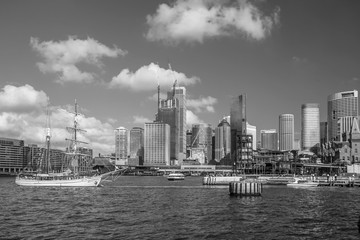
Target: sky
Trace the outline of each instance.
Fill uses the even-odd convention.
[[[247,94],[247,119],[250,124],[256,126],[258,134],[263,129],[278,129],[279,114],[290,113],[295,115],[295,132],[301,133],[301,105],[305,103],[320,103],[320,121],[326,121],[327,97],[333,93],[360,88],[360,2],[355,0],[322,0],[312,1],[278,0],[233,1],[177,0],[172,1],[108,0],[103,1],[89,0],[34,0],[30,1],[6,0],[0,2],[0,137],[23,139],[26,144],[44,145],[48,117],[52,131],[52,143],[54,148],[64,148],[68,145],[64,140],[68,135],[64,127],[73,125],[71,112],[76,98],[82,115],[79,120],[80,126],[87,131],[82,137],[96,153],[108,154],[114,152],[114,130],[121,126],[128,128],[143,126],[145,122],[153,121],[157,109],[156,102],[157,84],[161,86],[161,95],[165,96],[177,79],[178,86],[186,87],[188,104],[187,121],[189,127],[194,123],[210,123],[214,129],[223,117],[230,115],[231,98],[243,94]]]

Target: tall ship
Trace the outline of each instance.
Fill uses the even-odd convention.
[[[50,120],[48,120],[46,131],[46,149],[44,150],[39,158],[36,171],[28,172],[24,171],[19,173],[15,181],[16,184],[22,186],[33,186],[56,187],[96,187],[100,185],[102,179],[115,173],[121,171],[115,167],[114,171],[102,175],[92,172],[81,171],[81,166],[89,160],[92,157],[80,151],[80,144],[87,144],[86,142],[78,140],[78,134],[85,131],[79,128],[78,120],[80,115],[78,112],[78,106],[75,99],[75,110],[72,114],[74,115],[74,126],[66,128],[72,137],[64,139],[69,142],[69,146],[62,160],[61,172],[54,172],[51,167],[51,160],[50,147],[51,137]]]

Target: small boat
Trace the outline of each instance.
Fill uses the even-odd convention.
[[[306,179],[300,178],[294,178],[294,181],[292,181],[287,184],[285,184],[289,187],[316,187],[320,184],[317,182],[313,182]]]
[[[185,175],[181,173],[170,173],[167,178],[169,181],[183,180],[185,179]]]

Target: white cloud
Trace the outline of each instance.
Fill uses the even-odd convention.
[[[147,16],[147,22],[149,29],[145,37],[151,41],[162,41],[169,44],[177,44],[182,41],[187,42],[197,42],[202,43],[204,39],[222,36],[230,36],[240,34],[250,39],[260,40],[265,38],[279,21],[279,13],[280,9],[276,8],[269,16],[265,16],[263,12],[252,2],[245,0],[239,0],[235,2],[226,0],[221,1],[201,0],[178,0],[170,5],[164,3],[160,4],[155,14]]]
[[[84,40],[78,39],[73,36],[69,36],[67,40],[63,41],[49,41],[39,42],[39,39],[31,37],[30,42],[31,47],[43,58],[44,62],[38,62],[37,65],[42,73],[55,73],[59,74],[59,79],[56,81],[60,83],[71,82],[93,82],[95,73],[82,71],[76,66],[81,63],[85,63],[94,66],[101,67],[102,65],[101,58],[106,57],[116,58],[120,55],[125,55],[126,52],[116,47],[110,48],[92,38],[88,38]]]
[[[29,85],[25,85],[20,87],[10,85],[6,85],[0,92],[0,112],[8,111],[21,112],[29,112],[36,111],[40,108],[44,108],[48,103],[48,98],[46,94],[42,91],[36,91],[33,87]]]
[[[218,102],[219,101],[215,98],[210,96],[206,97],[201,97],[198,99],[187,99],[187,106],[188,108],[192,108],[197,112],[201,112],[204,110],[208,111],[209,112],[215,112],[214,106],[212,106]]]
[[[157,87],[158,82],[162,88],[170,88],[176,79],[178,84],[187,86],[188,85],[193,85],[201,80],[197,77],[188,77],[183,73],[179,73],[175,71],[168,69],[163,69],[156,64],[152,63],[146,66],[143,66],[136,71],[137,72],[132,72],[128,69],[124,69],[116,76],[112,80],[109,84],[109,88],[128,88],[135,91],[142,91],[155,90]]]
[[[186,118],[187,128],[190,129],[191,129],[193,124],[204,123],[204,121],[202,120],[190,110],[187,110],[186,113]]]
[[[133,116],[134,121],[132,122],[135,124],[142,124],[152,122],[154,121],[150,119],[142,116]]]
[[[35,90],[31,85],[17,86],[6,85],[0,93],[0,136],[5,137],[25,140],[25,144],[37,144],[40,146],[44,146],[46,131],[45,133],[47,119],[46,104],[48,100],[48,96],[42,91]],[[93,148],[95,154],[100,153],[108,154],[114,152],[114,129],[110,123],[103,122],[93,117],[79,117],[79,126],[87,131],[80,139],[90,143],[88,147]],[[64,150],[67,146],[65,139],[70,137],[66,129],[67,126],[72,126],[73,122],[73,115],[61,107],[55,106],[49,107],[50,113],[50,120],[52,136],[51,142],[53,147]],[[19,97],[19,101],[14,100],[15,95]]]

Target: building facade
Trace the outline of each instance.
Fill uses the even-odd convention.
[[[130,141],[130,135],[128,129],[124,127],[120,127],[115,130],[115,157],[116,165],[127,165],[128,163],[128,158],[130,150],[129,139]]]
[[[307,104],[302,104],[301,109],[301,120],[302,118],[301,125],[301,150],[310,151],[311,149],[312,148],[316,146],[320,147],[320,115],[319,104],[315,103],[309,103]]]
[[[191,158],[197,158],[200,164],[205,164],[209,163],[210,160],[212,160],[212,129],[210,124],[206,124],[202,123],[204,124],[193,124],[192,127],[192,133],[191,154]]]
[[[152,123],[145,123],[144,132],[144,165],[170,165],[170,125],[163,123],[154,122]]]
[[[186,100],[186,88],[184,87],[175,87],[175,93],[173,90],[174,97],[178,100],[179,106],[179,123],[178,127],[179,135],[179,150],[178,158],[180,163],[185,157],[186,159],[186,132],[187,130],[186,125],[187,127],[186,116],[187,109]]]
[[[179,103],[178,99],[174,97],[168,96],[168,100],[161,100],[159,109],[156,121],[160,123],[164,123],[169,125],[170,127],[170,157],[171,165],[177,165],[179,158],[180,135],[180,127],[179,129],[180,121],[180,112]]]
[[[320,122],[320,143],[321,145],[327,143],[328,141],[328,126],[327,122]]]
[[[271,150],[276,151],[278,150],[278,134],[276,129],[272,129],[268,130],[262,130],[260,131],[261,143],[261,149]]]
[[[144,129],[140,127],[135,127],[130,130],[130,152],[129,165],[142,165],[143,163],[144,149]]]
[[[251,125],[248,123],[246,124],[247,128],[247,134],[252,136],[252,146],[253,150],[256,150],[257,133],[256,126]]]
[[[253,144],[252,135],[247,134],[247,128],[246,105],[246,93],[233,98],[231,103],[230,112],[231,139],[231,159],[233,160],[235,168],[240,171],[246,172],[246,169],[252,166],[253,158]]]
[[[357,89],[352,91],[348,91],[336,93],[328,96],[328,111],[327,115],[328,129],[328,137],[329,141],[339,141],[341,137],[338,131],[338,122],[341,117],[353,116],[355,117],[359,115],[358,111],[358,93]]]
[[[5,173],[16,173],[22,170],[22,168],[26,166],[25,157],[24,146],[24,142],[25,141],[21,140],[6,138],[0,138],[0,172]]]
[[[293,150],[294,146],[294,115],[292,114],[281,114],[279,117],[279,149],[280,151],[289,150]]]
[[[215,152],[214,160],[219,163],[224,157],[230,158],[231,144],[231,129],[230,125],[226,119],[223,119],[215,129],[215,144],[214,148]]]

